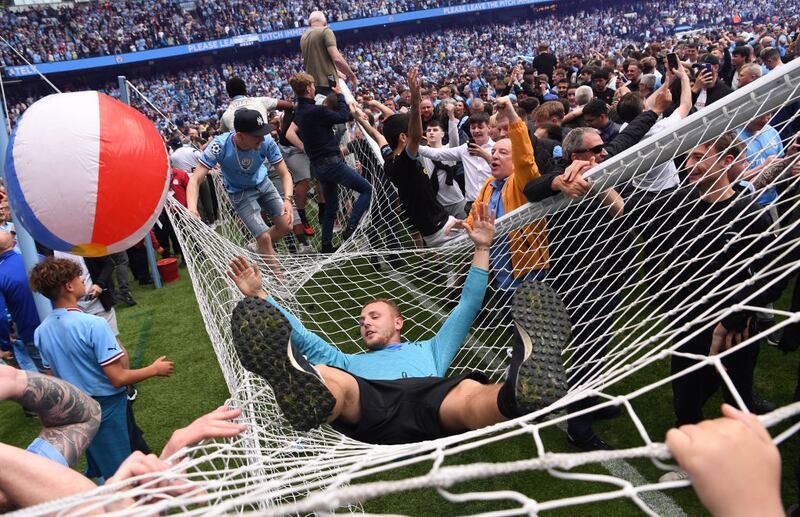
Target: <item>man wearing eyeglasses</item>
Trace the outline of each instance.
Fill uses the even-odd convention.
[[[570,374],[572,384],[586,384],[602,370],[607,345],[613,336],[613,324],[621,286],[625,278],[620,271],[630,259],[619,254],[619,226],[614,220],[626,210],[624,200],[615,189],[610,188],[594,195],[583,210],[557,213],[547,217],[547,229],[550,257],[549,279],[554,288],[563,295],[573,326],[573,336],[576,351],[571,358],[573,370]],[[592,190],[592,185],[583,175],[595,165],[633,145],[642,139],[671,104],[671,95],[667,87],[657,91],[653,109],[639,114],[610,144],[605,144],[599,130],[589,127],[579,127],[572,130],[562,141],[563,154],[559,164],[565,168],[564,174],[544,174],[526,184],[525,194],[529,201],[536,202],[561,193],[573,198],[583,197]],[[593,420],[617,416],[615,410],[599,410],[568,419],[567,443],[573,448],[585,451],[611,449],[610,445],[593,432]],[[574,413],[591,407],[598,402],[591,396],[570,405],[569,412]],[[595,244],[590,253],[586,253],[586,242]]]

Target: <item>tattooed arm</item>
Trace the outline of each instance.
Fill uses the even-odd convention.
[[[17,401],[25,408],[38,414],[44,426],[39,437],[54,446],[62,455],[70,466],[74,466],[93,438],[100,424],[101,412],[99,404],[72,384],[57,378],[36,373],[19,370],[6,366],[0,366],[0,399],[9,399]]]

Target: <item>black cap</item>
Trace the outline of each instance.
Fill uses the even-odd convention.
[[[263,136],[271,132],[273,127],[265,121],[261,113],[255,110],[243,108],[236,111],[234,117],[234,129],[238,132],[245,133],[256,136]]]

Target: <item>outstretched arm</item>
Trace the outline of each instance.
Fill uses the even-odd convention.
[[[37,413],[44,427],[39,437],[55,447],[71,467],[75,466],[93,438],[100,424],[101,412],[99,403],[70,383],[54,377],[15,369],[9,366],[0,365],[0,400],[15,400],[28,410]]]
[[[435,336],[430,342],[437,367],[437,374],[444,376],[457,352],[463,345],[470,328],[481,307],[488,283],[489,249],[495,234],[494,214],[490,213],[486,203],[474,203],[471,212],[471,224],[460,221],[459,225],[466,230],[475,247],[472,264],[463,289],[459,303],[445,321]]]
[[[229,264],[230,268],[227,274],[245,296],[258,297],[265,300],[277,308],[287,317],[292,327],[291,341],[298,346],[312,364],[322,364],[345,369],[349,362],[347,356],[317,335],[305,328],[303,324],[297,318],[278,303],[263,290],[261,273],[256,263],[248,263],[244,257],[235,256]]]
[[[354,116],[364,131],[375,141],[379,148],[386,146],[387,142],[383,135],[373,126],[369,122],[369,117],[361,110],[359,109],[354,112]]]
[[[411,157],[416,157],[418,152],[422,136],[422,124],[420,110],[421,96],[419,75],[415,67],[410,67],[408,73],[408,81],[411,94],[411,108],[409,116],[408,139],[406,146],[406,150]]]

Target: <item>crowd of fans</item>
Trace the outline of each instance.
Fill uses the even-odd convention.
[[[264,4],[246,0],[199,0],[189,3],[176,0],[147,0],[101,1],[94,0],[90,2],[48,6],[33,6],[14,11],[6,9],[0,11],[0,35],[15,47],[26,59],[35,64],[133,52],[224,38],[244,34],[260,33],[306,26],[308,12],[315,7],[324,9],[332,22],[468,3],[468,0],[372,0],[355,3],[337,0],[291,2],[283,0],[271,0]],[[4,44],[0,56],[0,63],[4,65],[21,65],[26,63]]]
[[[778,12],[790,13],[798,6],[796,0],[786,0],[777,4],[761,5],[742,11],[731,1],[706,3],[653,1],[641,3],[636,9],[636,16],[626,16],[627,5],[622,8],[589,9],[572,14],[565,19],[563,15],[555,14],[511,25],[491,23],[490,17],[485,24],[468,28],[416,34],[384,41],[365,41],[343,47],[342,52],[360,78],[361,89],[381,98],[397,92],[405,65],[422,55],[429,56],[420,62],[420,73],[428,82],[457,83],[460,92],[471,68],[478,67],[482,78],[489,80],[503,63],[511,63],[516,56],[533,57],[536,52],[536,41],[548,41],[555,53],[563,56],[578,54],[590,58],[621,60],[631,44],[641,46],[651,40],[662,42],[666,47],[673,43],[670,34],[676,24],[723,26],[734,22],[733,13],[740,13],[744,20],[767,21]],[[252,86],[253,94],[282,98],[291,97],[288,78],[302,68],[302,59],[295,52],[282,55],[234,62],[224,62],[216,66],[187,67],[178,72],[156,73],[151,76],[130,79],[173,123],[184,122],[197,123],[217,120],[226,98],[224,83],[232,75],[239,76]],[[15,93],[13,87],[9,91],[9,116],[13,120],[34,100]],[[163,127],[165,122],[146,103],[136,105]],[[115,82],[90,86],[115,96],[119,95]],[[25,37],[26,42],[36,41]]]
[[[679,307],[699,278],[724,268],[748,239],[770,239],[768,215],[752,206],[767,206],[776,198],[776,175],[786,169],[795,175],[800,106],[795,102],[688,151],[685,193],[675,164],[664,164],[626,184],[610,187],[592,198],[580,244],[556,214],[494,241],[489,208],[498,215],[561,193],[574,198],[586,196],[592,188],[583,175],[600,162],[659,132],[667,131],[682,120],[800,56],[800,25],[798,0],[785,0],[743,9],[732,2],[642,2],[634,15],[618,8],[596,9],[508,25],[494,24],[355,44],[341,50],[345,62],[315,63],[296,54],[261,58],[132,80],[170,120],[164,122],[152,108],[136,101],[160,126],[171,151],[174,196],[195,216],[212,223],[215,202],[203,188],[206,174],[219,171],[235,211],[249,230],[273,275],[281,276],[274,245],[278,240],[298,240],[295,252],[316,252],[306,238],[322,228],[322,253],[336,252],[332,239],[341,187],[358,192],[339,240],[346,241],[367,209],[384,212],[372,220],[388,242],[400,243],[390,235],[404,225],[427,247],[439,247],[466,230],[477,246],[472,269],[482,269],[498,294],[496,303],[506,305],[517,287],[532,279],[548,279],[576,312],[570,316],[577,346],[575,376],[587,377],[602,358],[613,334],[621,259],[599,250],[589,273],[575,263],[577,247],[614,240],[592,232],[617,225],[621,236],[636,231],[653,257],[666,257],[661,266],[681,280],[678,292],[657,293],[663,305]],[[88,393],[101,399],[103,419],[111,396],[123,401],[124,385],[171,373],[172,364],[163,357],[140,372],[121,362],[106,369],[125,353],[104,323],[92,320],[109,352],[93,359],[91,373],[109,393]],[[47,259],[32,273],[31,284],[65,310],[96,288],[93,274],[83,289],[73,260]],[[721,384],[716,370],[710,368],[681,374],[672,381],[674,408],[678,425],[701,422],[707,396]],[[718,321],[680,347],[683,352],[705,355],[730,347],[748,333],[774,325],[738,312]],[[754,348],[750,347],[722,359],[731,382],[750,411],[761,413],[773,407],[753,393]],[[70,374],[69,360],[51,343],[60,339],[46,319],[26,347],[37,360],[35,368]],[[568,419],[567,441],[583,451],[613,448],[592,431],[597,412]],[[111,480],[132,448],[119,448],[110,432],[100,432],[102,451],[88,446],[101,476]],[[198,4],[198,11],[216,22],[209,35],[235,23],[239,30],[270,26],[272,18],[244,23],[236,17],[253,9],[241,3],[224,17],[210,4]],[[234,264],[230,275],[244,294],[266,298],[259,276],[247,263]],[[727,243],[723,226],[700,229],[704,236],[682,242],[708,214],[719,214],[711,225],[737,225],[748,210],[755,222],[731,233],[752,233]],[[761,307],[775,301],[788,282],[766,286],[753,279],[759,296],[747,304]],[[654,228],[628,227],[621,215],[640,210],[626,220],[652,221],[666,214],[668,230],[657,236]],[[331,81],[337,72],[351,79],[356,101],[349,104]],[[318,226],[305,215],[310,182],[317,181]],[[367,166],[372,148],[362,145],[366,133],[380,146],[385,166]],[[797,324],[774,343],[787,350],[798,344]],[[672,33],[673,26],[685,23],[706,27],[684,39]],[[151,8],[182,24],[181,16],[163,2]],[[13,240],[0,229],[0,254],[13,254]],[[679,318],[691,319],[710,306],[710,297]],[[694,363],[674,356],[673,373],[682,372]],[[33,99],[14,103],[10,116],[18,116]],[[342,146],[341,133],[348,123],[353,131],[350,143]],[[586,399],[568,408],[575,413],[597,402]],[[310,25],[324,39],[325,21]],[[300,24],[304,12],[299,6],[290,22]],[[73,458],[60,451],[61,464],[74,464]],[[360,322],[366,345],[373,338]],[[97,419],[88,409],[81,422]],[[753,262],[756,271],[772,257]],[[726,409],[728,419],[745,418]],[[686,478],[685,470],[665,479]],[[11,461],[16,451],[0,450]],[[476,236],[476,226],[492,235]],[[241,426],[219,435],[236,435]],[[243,288],[252,279],[253,293]]]

